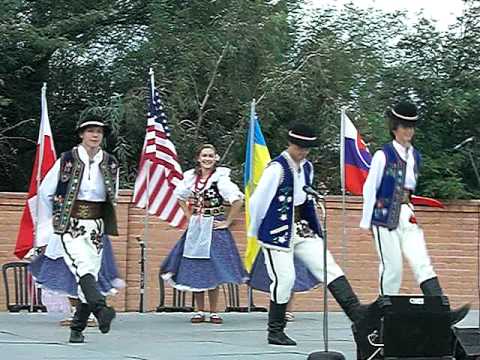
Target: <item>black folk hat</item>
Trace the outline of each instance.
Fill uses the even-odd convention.
[[[314,130],[310,127],[306,125],[297,123],[293,125],[289,128],[288,135],[288,141],[291,143],[299,146],[305,148],[317,147],[319,144],[317,136],[315,134]]]
[[[397,121],[406,126],[414,127],[416,124],[419,117],[418,114],[418,110],[415,104],[407,101],[403,101],[388,109],[386,112],[387,117],[393,120]]]
[[[89,127],[102,127],[104,130],[104,134],[106,135],[111,131],[110,127],[102,116],[95,114],[88,114],[82,117],[81,117],[77,124],[76,130],[77,134],[79,134]]]

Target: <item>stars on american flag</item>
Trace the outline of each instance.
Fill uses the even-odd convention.
[[[168,124],[168,119],[166,114],[164,110],[164,105],[161,99],[160,94],[157,88],[153,88],[153,97],[150,102],[149,111],[147,117],[162,125],[163,130],[167,138],[170,138],[171,134],[170,128]]]

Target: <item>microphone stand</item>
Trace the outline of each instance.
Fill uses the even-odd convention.
[[[139,261],[140,267],[140,293],[139,312],[141,313],[145,312],[144,310],[144,306],[145,284],[145,259],[146,261],[145,254],[145,243],[141,237],[137,236],[137,240],[140,247],[140,257]]]
[[[323,314],[324,312],[323,321],[323,330],[324,350],[310,353],[307,360],[320,360],[324,359],[337,360],[346,360],[342,353],[334,351],[329,351],[328,324],[328,298],[327,275],[327,221],[326,200],[324,196],[314,193],[308,193],[316,198],[316,205],[321,211],[322,226],[323,248]]]

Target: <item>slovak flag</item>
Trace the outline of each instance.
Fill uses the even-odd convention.
[[[54,164],[56,160],[56,156],[48,114],[46,95],[46,84],[44,83],[41,94],[41,117],[38,141],[37,142],[35,160],[30,182],[28,196],[21,220],[14,253],[18,258],[23,259],[28,252],[34,247],[35,231],[35,225],[37,217],[37,188],[47,173]]]
[[[341,139],[341,169],[342,189],[344,189],[355,195],[362,195],[363,189],[363,185],[368,175],[372,158],[372,156],[369,151],[360,134],[355,127],[352,122],[348,117],[344,110],[342,110],[341,117],[341,130],[342,134]]]

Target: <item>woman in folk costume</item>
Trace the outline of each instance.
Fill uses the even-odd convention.
[[[185,172],[183,181],[176,187],[175,193],[188,221],[188,229],[174,247],[161,266],[162,278],[178,290],[194,292],[195,302],[199,310],[191,318],[192,323],[206,322],[204,292],[208,291],[210,311],[210,323],[220,324],[224,321],[218,314],[217,304],[219,291],[218,286],[227,283],[242,284],[246,279],[246,274],[233,237],[229,229],[234,218],[239,214],[243,201],[243,194],[230,178],[230,169],[223,167],[217,167],[218,156],[214,146],[209,144],[201,145],[196,153],[197,167]],[[224,207],[226,203],[230,204],[230,210],[227,215]]]
[[[360,228],[373,233],[375,243],[380,261],[379,268],[379,285],[381,295],[395,295],[399,293],[402,279],[403,265],[403,256],[405,256],[412,268],[415,277],[424,295],[435,296],[444,295],[439,280],[433,268],[427,250],[423,230],[417,223],[413,206],[410,200],[416,186],[421,164],[421,157],[419,152],[412,146],[412,142],[418,117],[417,108],[412,102],[404,101],[386,111],[392,141],[386,144],[374,154],[368,176],[363,188],[363,214],[360,224]],[[469,310],[470,305],[465,305],[451,313],[452,325],[464,318]]]
[[[78,294],[81,301],[78,305],[71,326],[70,342],[75,343],[85,342],[82,332],[86,327],[89,315],[93,313],[97,320],[101,333],[108,333],[116,312],[106,304],[105,298],[97,288],[97,281],[102,261],[103,245],[102,238],[104,234],[118,235],[115,208],[118,185],[118,162],[114,157],[101,149],[101,143],[108,128],[102,118],[91,115],[80,120],[76,130],[82,141],[79,145],[64,153],[60,157],[45,177],[39,189],[39,219],[37,240],[39,245],[47,245],[55,234],[60,236],[60,244],[63,257],[69,269],[76,278]],[[53,246],[49,251],[54,251]]]
[[[68,267],[63,257],[63,251],[60,236],[54,234],[45,248],[43,248],[41,254],[33,258],[30,264],[30,269],[36,282],[42,290],[42,302],[46,305],[49,312],[62,312],[70,313],[72,306],[74,311],[79,302],[78,295],[78,285],[75,277]],[[108,236],[104,234],[102,238],[102,255],[101,266],[97,281],[97,287],[104,296],[117,294],[118,290],[125,287],[125,282],[120,278],[113,251],[111,241]],[[62,326],[71,326],[73,319],[73,313],[68,318],[60,322]],[[88,326],[97,326],[92,313],[88,322]],[[60,305],[65,304],[65,300],[69,301],[68,309]]]

